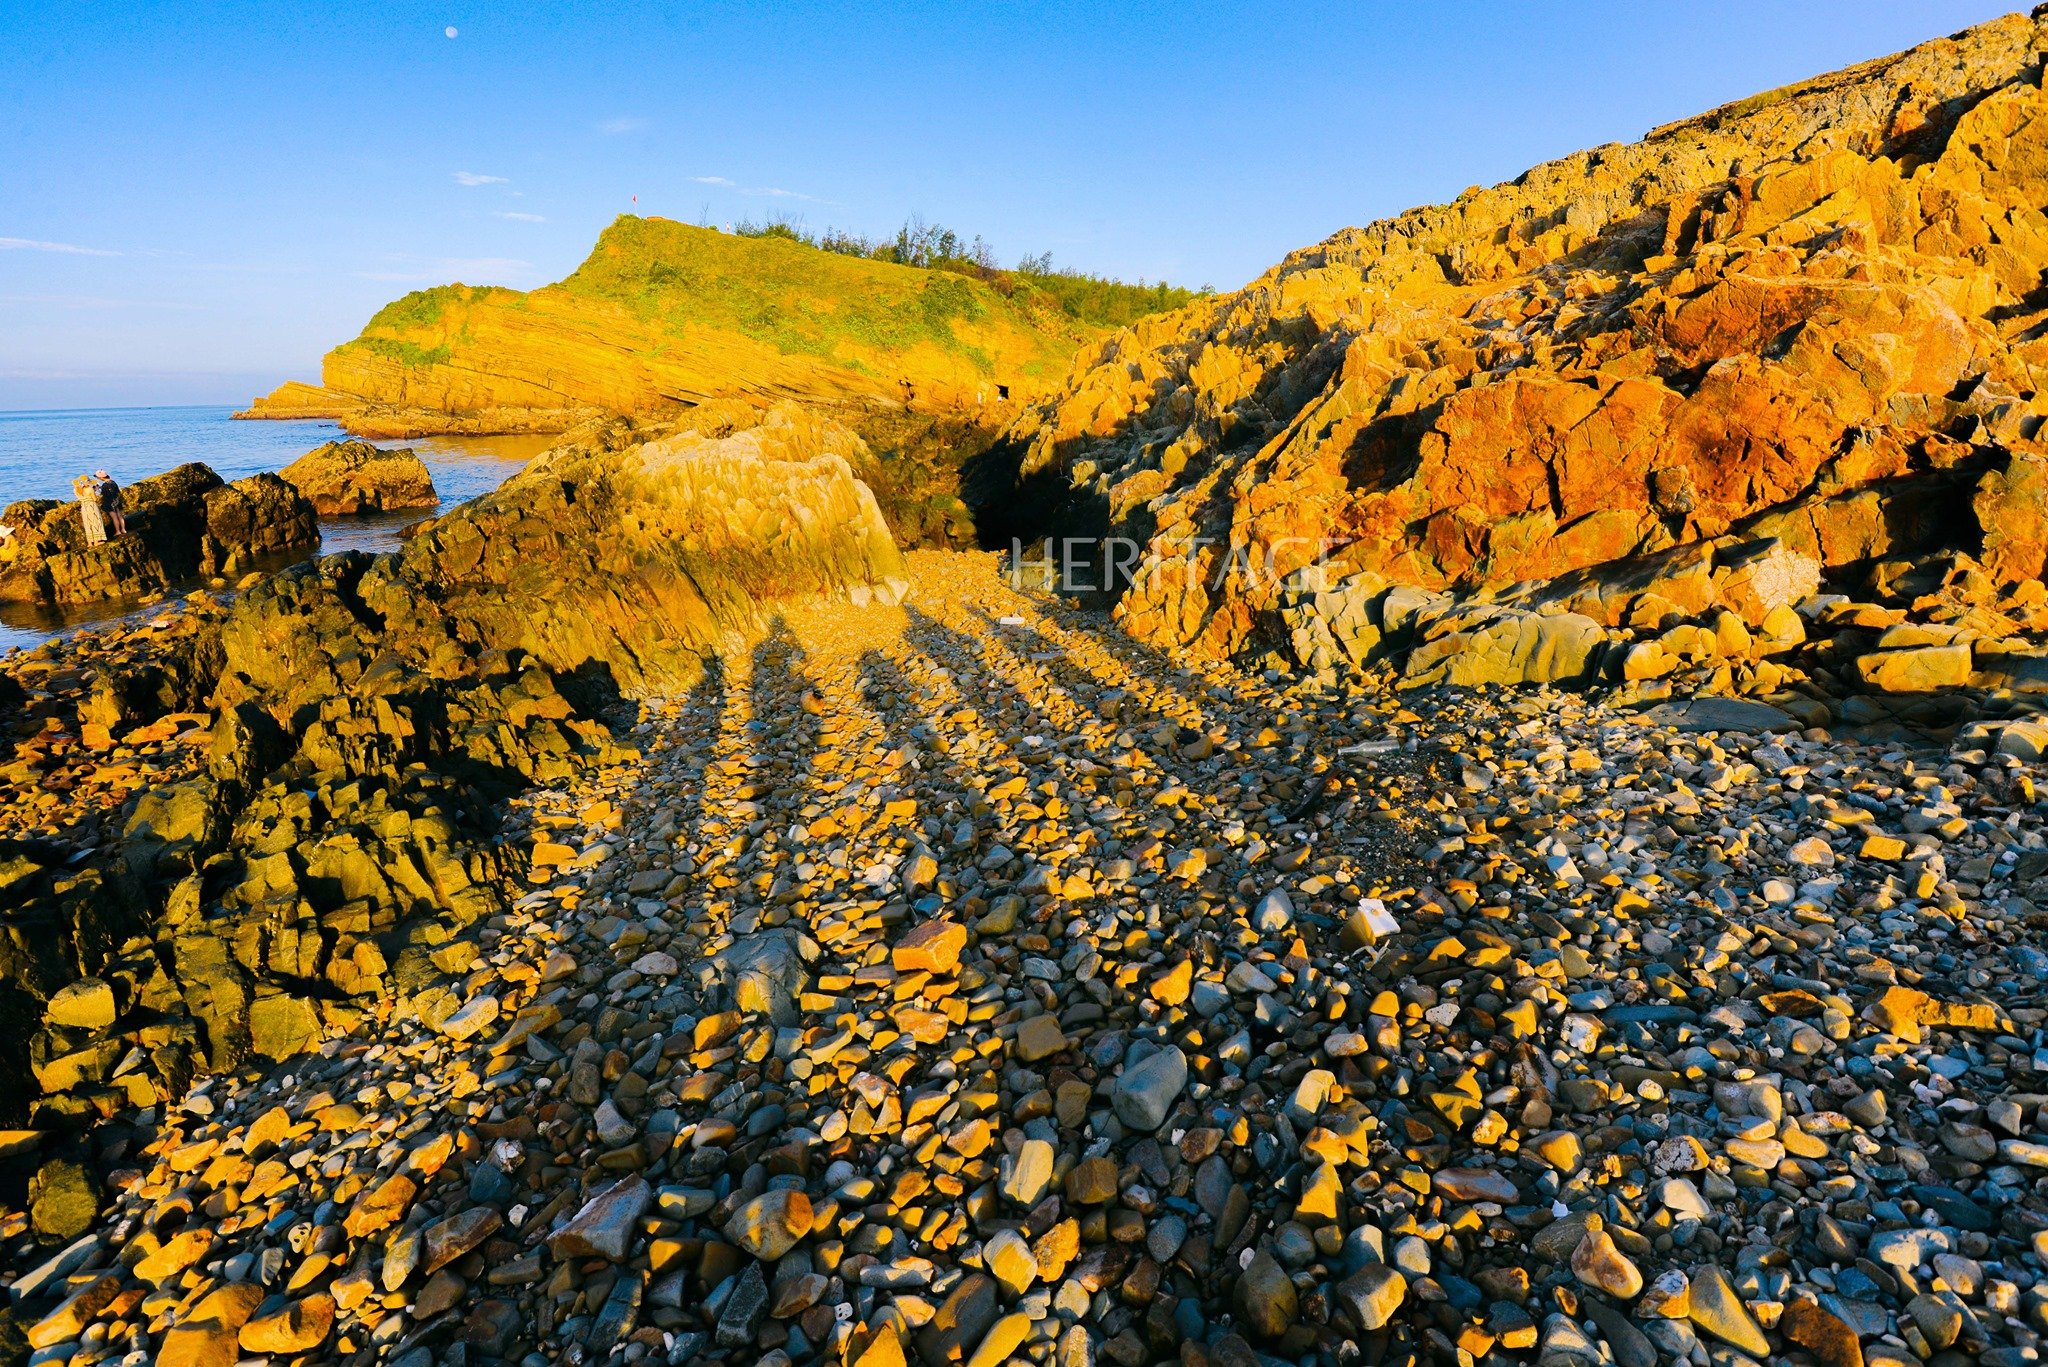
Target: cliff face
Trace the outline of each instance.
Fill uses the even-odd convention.
[[[617,418],[583,428],[499,489],[428,524],[396,554],[317,557],[265,579],[221,612],[202,605],[148,656],[84,655],[94,667],[28,673],[39,712],[16,734],[0,729],[0,761],[8,781],[71,788],[55,738],[94,734],[100,747],[181,738],[83,860],[64,843],[0,838],[0,899],[14,932],[0,942],[0,1022],[43,1021],[0,1038],[0,1122],[67,1131],[182,1089],[195,1071],[312,1048],[324,1029],[419,1006],[421,986],[474,960],[442,951],[451,938],[501,907],[510,858],[491,804],[528,784],[556,784],[622,751],[608,726],[621,693],[645,696],[695,683],[714,652],[766,629],[776,604],[813,598],[897,602],[906,572],[873,496],[853,472],[870,458],[857,435],[812,411],[726,402],[656,428]],[[58,998],[83,976],[106,1005],[81,1021]],[[0,698],[24,693],[0,670]]]
[[[598,412],[644,415],[727,395],[865,403],[881,401],[935,408],[994,404],[1005,386],[1016,396],[1041,392],[1061,373],[1074,348],[1096,334],[1041,301],[1013,298],[978,279],[829,253],[783,239],[741,237],[664,220],[622,217],[604,232],[588,260],[566,280],[530,292],[450,285],[408,295],[376,314],[360,337],[327,354],[320,389],[289,382],[243,416],[334,417],[358,435],[395,436],[430,431],[557,431]]]
[[[1483,594],[1528,581],[1554,581],[1552,599],[1613,624],[1667,583],[1671,564],[1718,584],[1730,546],[1769,535],[1855,588],[1887,558],[1943,552],[1993,588],[2038,577],[2043,565],[2038,384],[2047,361],[2048,99],[2040,88],[2043,25],[2016,16],[1535,169],[1514,181],[1335,236],[1291,256],[1248,287],[1126,329],[1085,353],[1055,395],[1023,416],[976,473],[983,511],[1015,508],[1010,531],[1114,532],[1143,546],[1120,583],[1122,622],[1145,640],[1225,654],[1281,639],[1305,580],[1288,576],[1329,549],[1326,579]]]

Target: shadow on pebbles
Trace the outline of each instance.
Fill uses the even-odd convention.
[[[2031,1362],[2048,1307],[2041,984],[2048,971],[2031,894],[2048,863],[2030,771],[2005,757],[1666,726],[1560,693],[1323,695],[1134,647],[1104,619],[1009,593],[987,557],[918,555],[906,607],[793,612],[682,698],[644,704],[637,761],[525,799],[512,824],[532,869],[513,909],[482,927],[470,972],[378,1036],[340,1038],[264,1074],[212,1079],[161,1116],[161,1134],[90,1233],[13,1274],[12,1330],[46,1362],[731,1363],[1451,1363]]]

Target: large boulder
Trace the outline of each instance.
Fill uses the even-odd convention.
[[[299,553],[319,545],[317,518],[311,504],[287,482],[266,471],[210,491],[205,500],[206,537],[202,543],[199,574],[230,575],[244,572],[264,559]]]
[[[1969,684],[1973,670],[1973,660],[1970,645],[1957,643],[1878,651],[1860,656],[1855,661],[1855,672],[1859,681],[1872,690],[1888,693],[1926,692]]]
[[[427,467],[411,449],[386,450],[363,441],[326,442],[285,467],[279,476],[306,497],[321,517],[344,516],[433,507],[440,501]]]
[[[395,560],[371,567],[359,583],[362,600],[391,629],[381,646],[412,640],[431,650],[452,639],[523,651],[548,667],[615,690],[694,682],[705,658],[728,634],[754,629],[775,600],[824,596],[895,602],[907,587],[903,563],[872,493],[853,471],[870,458],[861,438],[837,422],[795,405],[706,404],[676,423],[640,428],[623,419],[588,424],[489,494],[423,526]],[[286,642],[249,637],[241,650],[258,681],[301,692]],[[281,630],[288,618],[265,619],[263,631]],[[231,651],[239,628],[229,622]]]
[[[264,559],[308,551],[319,544],[318,524],[311,504],[275,475],[261,474],[228,483],[203,463],[190,463],[130,485],[122,492],[128,532],[88,546],[78,502],[23,500],[0,511],[0,522],[16,529],[11,545],[0,553],[0,601],[61,605],[123,599],[160,591],[197,577],[241,573]]]

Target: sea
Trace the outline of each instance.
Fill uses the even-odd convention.
[[[190,461],[201,461],[227,480],[280,469],[316,446],[346,436],[335,423],[320,421],[233,420],[231,407],[182,407],[0,411],[0,508],[26,498],[70,499],[73,478],[104,469],[124,486]],[[433,437],[375,442],[382,447],[411,447],[428,467],[441,499],[437,514],[494,489],[555,439],[545,436],[520,435],[492,437]],[[88,625],[153,611],[133,604],[103,605],[55,613],[23,605],[0,604],[0,655]],[[359,548],[375,552],[395,549],[402,529],[429,513],[412,509],[403,513],[322,520],[321,554]]]

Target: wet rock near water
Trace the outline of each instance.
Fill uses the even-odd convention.
[[[270,558],[303,552],[319,545],[319,533],[313,507],[290,485],[267,472],[226,483],[204,464],[190,463],[126,487],[121,493],[129,532],[89,546],[78,503],[28,499],[0,509],[0,521],[16,530],[0,554],[0,601],[47,605],[81,604],[142,597],[198,578],[240,575]]]
[[[299,491],[322,517],[347,516],[435,507],[440,501],[425,463],[409,448],[385,450],[363,440],[328,442],[303,455],[279,472],[280,477]]]

